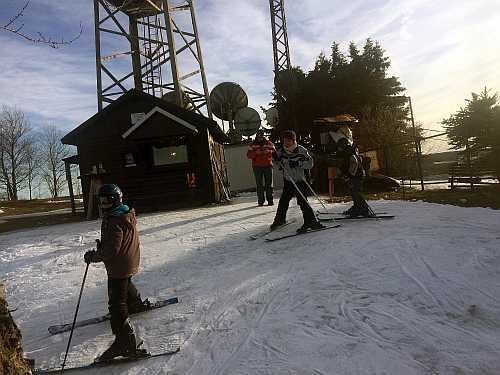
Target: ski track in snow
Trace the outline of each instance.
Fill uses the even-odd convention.
[[[180,345],[181,352],[169,358],[162,358],[81,372],[100,374],[185,374],[189,375],[278,374],[354,374],[358,375],[391,374],[489,375],[500,372],[500,261],[498,245],[500,224],[500,212],[482,208],[466,208],[417,202],[371,201],[373,209],[397,215],[392,221],[344,221],[340,228],[266,244],[263,237],[251,242],[248,237],[266,230],[273,219],[276,208],[256,206],[253,196],[236,199],[233,204],[138,216],[142,248],[141,268],[134,280],[144,297],[166,298],[177,295],[181,303],[132,317],[133,322],[147,349],[153,351],[168,350]],[[7,286],[7,298],[21,332],[26,356],[35,359],[37,367],[55,367],[62,362],[69,334],[48,335],[47,326],[71,321],[84,271],[83,253],[93,247],[99,235],[99,220],[75,224],[67,224],[0,235],[0,277]],[[108,322],[75,330],[66,366],[88,363],[105,349],[113,339]],[[89,270],[79,314],[82,319],[106,313],[107,304],[105,271],[103,266],[93,264]],[[283,233],[292,233],[302,222],[299,208],[292,203],[288,217],[298,217],[297,222],[283,229]],[[334,204],[330,210],[341,213],[348,204]]]

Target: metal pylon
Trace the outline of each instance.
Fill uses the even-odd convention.
[[[282,86],[284,82],[291,83],[293,78],[291,69],[290,54],[288,41],[286,19],[285,15],[284,0],[269,0],[270,7],[274,63],[274,85],[277,98],[277,107],[279,114],[279,120],[278,127],[285,125],[294,129],[297,129],[296,113],[288,113],[293,111],[293,104],[286,106],[285,103],[288,100],[293,100],[291,92],[286,93],[289,97],[285,99],[285,94]]]
[[[170,0],[94,0],[96,61],[98,109],[102,110],[106,103],[111,103],[128,90],[134,88],[158,97],[168,96],[173,101],[180,105],[212,118],[209,102],[209,93],[205,75],[201,49],[196,22],[195,12],[192,0],[185,0],[172,7]],[[180,75],[180,70],[188,70],[187,74]]]
[[[275,74],[283,70],[287,71],[291,68],[289,47],[288,42],[286,22],[284,4],[284,0],[269,0],[270,4],[271,17],[272,35],[274,59],[274,66]]]

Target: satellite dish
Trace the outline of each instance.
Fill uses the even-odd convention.
[[[269,126],[274,127],[278,124],[279,116],[278,110],[274,107],[272,107],[265,111],[265,117],[266,121]]]
[[[236,112],[234,120],[234,124],[236,129],[241,135],[248,136],[255,134],[261,125],[261,121],[260,117],[258,113],[255,109],[249,107],[245,107]]]
[[[248,98],[244,90],[237,84],[233,82],[224,82],[217,85],[210,94],[210,106],[213,114],[221,120],[232,121],[237,111],[242,108],[247,107],[248,103]]]
[[[170,103],[176,104],[178,103],[177,98],[177,93],[174,91],[170,91],[162,96],[162,99]],[[183,104],[182,108],[183,108],[190,111],[194,111],[195,107],[189,99],[187,95],[183,90],[182,92],[183,100]]]

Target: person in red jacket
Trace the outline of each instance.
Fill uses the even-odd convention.
[[[275,147],[271,141],[265,138],[263,130],[259,130],[256,134],[256,138],[249,146],[247,153],[247,157],[252,160],[252,165],[256,182],[258,201],[258,206],[263,206],[264,202],[264,193],[269,206],[273,206],[273,171],[272,156],[275,151]]]

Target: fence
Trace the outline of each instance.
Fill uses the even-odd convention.
[[[400,181],[402,188],[413,188],[417,187],[422,190],[429,189],[452,189],[467,188],[472,190],[478,186],[485,186],[499,183],[499,176],[497,172],[482,164],[478,156],[479,152],[467,148],[461,151],[450,150],[446,137],[446,133],[441,133],[425,137],[418,137],[417,142],[413,140],[384,147],[382,155],[387,155],[387,149],[398,147],[403,147],[407,149],[413,149],[413,155],[405,160],[399,160],[399,170],[389,170],[387,160],[382,164],[381,173],[391,176]],[[423,155],[421,143],[435,145],[436,140],[443,142],[439,148],[447,151],[432,154],[432,147]]]

